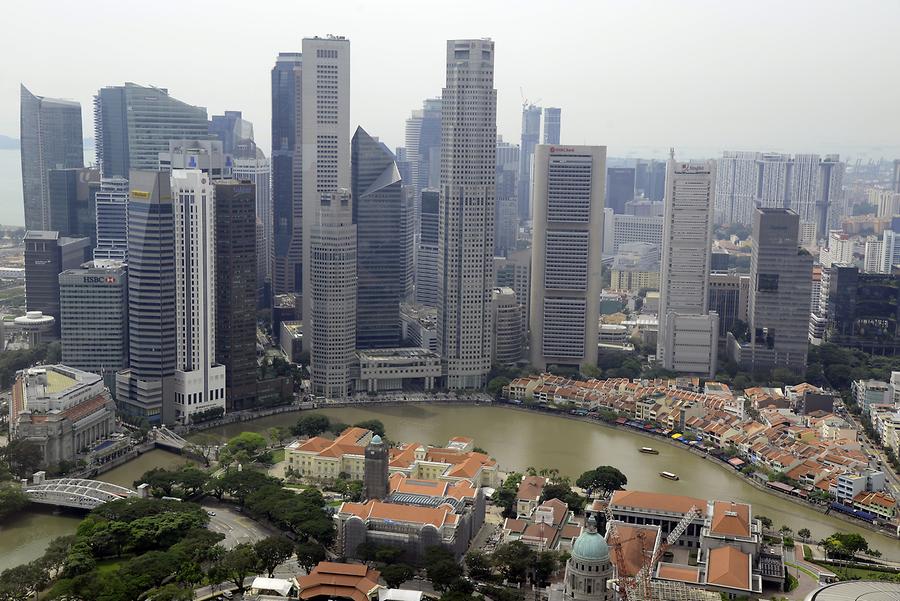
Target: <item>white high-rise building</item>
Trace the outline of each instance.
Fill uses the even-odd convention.
[[[493,270],[496,155],[496,91],[493,86],[494,42],[488,39],[448,40],[446,86],[443,90],[440,215],[439,232],[439,272],[438,337],[448,388],[477,388],[482,386],[491,367],[492,331],[491,297],[493,286]]]
[[[552,364],[580,368],[583,364],[596,365],[602,260],[606,146],[563,146],[537,145],[535,151],[533,165],[533,224],[532,269],[530,310],[531,364],[542,371]]]
[[[715,217],[716,223],[729,225],[734,223],[747,224],[751,223],[755,202],[757,179],[759,170],[756,162],[762,157],[759,152],[725,151],[722,158],[717,165],[716,196]]]
[[[215,359],[216,294],[215,263],[216,254],[214,189],[209,174],[193,169],[174,169],[171,176],[175,227],[176,326],[176,369],[174,377],[173,394],[174,417],[177,422],[189,423],[192,415],[216,408],[225,409],[225,366],[216,364]]]
[[[884,244],[883,240],[875,236],[869,236],[865,239],[864,248],[864,258],[862,271],[869,273],[877,273],[881,271],[883,260]]]
[[[310,333],[311,383],[313,394],[330,399],[345,399],[350,391],[350,380],[356,342],[357,260],[357,226],[353,224],[350,192],[344,188],[328,194],[322,194],[316,212],[305,215],[315,216],[315,222],[311,224],[309,241],[311,250],[309,267],[311,286],[309,295],[310,299],[309,325],[306,331]]]
[[[265,248],[264,256],[258,258],[258,262],[265,265],[264,274],[259,274],[265,281],[272,282],[274,263],[274,236],[273,209],[271,191],[271,170],[269,160],[262,156],[251,158],[234,158],[232,164],[232,175],[235,179],[251,181],[255,186],[256,194],[256,201],[255,205],[257,218],[262,223],[262,240],[259,244],[260,248]]]
[[[96,232],[96,246],[93,252],[94,260],[110,260],[127,261],[128,232],[127,215],[129,192],[129,183],[127,179],[121,178],[102,178],[100,186],[95,198]]]
[[[893,266],[900,264],[900,233],[890,229],[886,229],[883,234],[881,249],[881,263],[878,271],[881,273],[891,273]]]
[[[310,242],[311,229],[315,222],[323,195],[329,195],[340,189],[350,189],[350,126],[349,113],[350,91],[350,42],[344,36],[328,36],[324,38],[304,38],[302,44],[303,59],[296,135],[299,151],[295,152],[294,189],[302,189],[302,266],[303,319],[306,320],[309,313],[311,293]]]
[[[718,315],[708,312],[708,295],[715,197],[716,170],[714,161],[696,162],[678,162],[673,159],[668,160],[666,175],[665,210],[661,260],[658,359],[665,369],[681,372],[714,375],[717,357]]]

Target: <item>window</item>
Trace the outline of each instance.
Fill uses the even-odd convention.
[[[773,274],[759,273],[757,281],[757,290],[764,292],[778,292],[779,274]]]

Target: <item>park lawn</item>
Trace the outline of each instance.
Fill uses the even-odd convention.
[[[285,460],[285,450],[283,447],[272,452],[272,459],[273,463],[277,463],[281,462]]]
[[[860,568],[823,564],[814,562],[836,574],[840,580],[860,579],[869,580],[884,580],[900,582],[900,574],[895,574],[887,571],[871,570]]]

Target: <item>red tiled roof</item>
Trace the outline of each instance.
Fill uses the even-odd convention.
[[[298,577],[297,581],[300,589],[299,599],[309,600],[318,597],[322,597],[350,599],[354,601],[368,601],[371,594],[378,586],[380,572],[361,564],[345,564],[330,562],[320,562],[309,575]]]
[[[750,506],[743,503],[716,501],[713,504],[713,514],[711,522],[710,531],[712,534],[728,536],[745,537],[749,537],[751,532],[750,521]]]
[[[614,506],[632,507],[649,510],[657,510],[685,514],[693,506],[699,510],[701,517],[706,514],[707,501],[701,499],[684,496],[642,491],[619,490],[614,492],[610,503]]]
[[[734,547],[727,546],[710,549],[708,556],[707,575],[707,583],[729,588],[747,591],[752,590],[750,584],[750,573],[751,557]]]

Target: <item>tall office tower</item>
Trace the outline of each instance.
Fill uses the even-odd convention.
[[[816,224],[817,237],[821,238],[833,226],[838,226],[843,215],[840,201],[844,168],[844,164],[840,162],[838,155],[827,155],[823,158],[812,154],[797,154],[792,161],[790,189],[788,201],[784,206],[793,210],[798,214],[801,224]]]
[[[666,163],[662,161],[652,160],[644,160],[638,159],[635,164],[636,186],[636,194],[654,202],[659,202],[663,200],[664,196],[666,172]]]
[[[48,176],[50,230],[59,232],[63,237],[84,237],[90,240],[91,248],[96,244],[96,222],[95,199],[100,187],[100,173],[98,169],[86,168],[74,168],[70,169],[50,169]]]
[[[717,313],[719,320],[719,338],[724,339],[725,335],[733,329],[738,320],[748,323],[748,312],[750,280],[749,275],[734,273],[711,273],[709,284],[709,309]]]
[[[634,199],[635,195],[635,169],[630,167],[607,168],[606,197],[605,207],[612,209],[615,214],[625,214],[625,205]]]
[[[386,146],[368,134],[362,127],[358,127],[353,137],[351,151],[352,211],[357,237],[357,303],[356,348],[363,349],[396,348],[400,341],[400,302],[405,298],[408,209],[405,193],[394,156]]]
[[[50,230],[50,214],[48,172],[53,169],[83,168],[83,150],[81,108],[79,102],[36,96],[21,84],[20,89],[20,140],[25,224],[26,230]]]
[[[209,175],[194,169],[174,169],[171,174],[174,209],[176,300],[175,304],[176,324],[177,357],[172,396],[173,417],[175,422],[189,424],[195,414],[217,409],[226,410],[225,386],[226,367],[216,362],[217,297],[216,293],[217,275],[216,204],[215,189]],[[251,275],[255,268],[255,258],[252,258],[250,270]],[[251,227],[256,219],[249,219]]]
[[[132,170],[129,175],[128,210],[128,283],[129,369],[116,373],[116,396],[120,411],[131,420],[145,419],[151,423],[161,423],[163,419],[163,393],[169,393],[176,366],[176,292],[174,216],[170,174],[153,171]],[[172,416],[166,415],[167,421],[171,422]]]
[[[516,299],[520,309],[523,335],[527,334],[529,327],[531,283],[531,270],[532,250],[530,246],[510,253],[507,257],[495,257],[495,286],[500,287],[511,287],[516,295]]]
[[[101,375],[112,374],[128,367],[128,320],[127,270],[120,261],[107,261],[89,266],[66,270],[59,275],[61,324],[62,362],[66,365]]]
[[[411,165],[405,147],[396,147],[393,154],[401,179],[405,182],[411,182]]]
[[[757,168],[756,195],[755,202],[756,206],[766,208],[776,208],[788,206],[791,186],[791,176],[792,160],[789,154],[773,153],[762,153],[757,161]]]
[[[310,334],[311,376],[312,393],[330,399],[344,399],[351,391],[351,367],[354,362],[356,340],[357,272],[357,227],[352,221],[351,197],[348,190],[340,189],[328,194],[320,195],[320,206],[316,212],[307,211],[306,215],[316,215],[309,236],[311,254],[309,268],[311,284],[308,295],[311,302],[305,329]]]
[[[116,260],[127,262],[128,230],[128,210],[129,184],[127,179],[121,178],[101,178],[100,187],[95,197],[96,223],[96,237],[97,241],[93,253],[94,260]]]
[[[598,353],[598,330],[601,278],[603,208],[606,150],[605,146],[561,146],[539,145],[535,149],[534,168],[534,229],[530,299],[530,340],[531,364],[542,371],[552,365],[579,368],[584,364],[596,365]]]
[[[749,309],[750,346],[753,371],[777,367],[786,368],[795,373],[805,373],[807,359],[812,269],[813,257],[798,246],[799,216],[790,209],[760,209],[755,212],[752,240]]]
[[[416,273],[415,277],[416,285],[416,302],[430,307],[437,307],[439,302],[438,267],[439,259],[439,222],[440,192],[435,189],[426,189],[421,191],[420,220],[420,236],[417,250]]]
[[[543,127],[543,144],[556,145],[560,144],[561,122],[561,109],[557,107],[548,107],[544,108],[543,115],[544,122]]]
[[[222,142],[224,153],[233,157],[248,158],[254,158],[259,154],[254,139],[253,125],[250,121],[243,119],[241,111],[230,111],[226,110],[223,115],[213,115],[209,122],[209,133]]]
[[[215,213],[215,349],[216,363],[225,367],[225,398],[228,411],[253,407],[256,397],[256,308],[257,290],[256,205],[257,197],[253,183],[230,180],[214,181]]]
[[[209,139],[206,107],[193,106],[171,97],[166,89],[141,86],[130,82],[122,86],[102,87],[94,98],[95,141],[97,162],[104,177],[128,177],[130,170],[157,170],[159,163],[159,153],[168,151],[170,140],[199,139]]]
[[[900,193],[900,159],[895,159],[893,163],[892,186],[892,190],[895,192]]]
[[[541,107],[531,104],[523,104],[519,164],[518,191],[519,215],[520,220],[527,221],[532,218],[531,195],[532,167],[534,149],[540,140]]]
[[[850,208],[845,201],[843,194],[843,178],[846,167],[845,163],[841,162],[838,155],[826,155],[818,165],[818,172],[816,183],[818,187],[815,199],[815,222],[817,226],[818,238],[822,238],[829,229],[839,226],[842,218],[850,215]]]
[[[897,229],[884,229],[882,241],[881,263],[878,270],[881,273],[892,273],[893,267],[900,264],[900,227],[894,226]],[[900,218],[895,217],[893,221],[900,222]]]
[[[657,355],[664,368],[679,372],[715,375],[717,356],[718,319],[716,313],[708,313],[708,295],[715,196],[716,169],[714,161],[698,162],[676,162],[673,158],[668,161],[667,169],[664,226],[662,245],[658,347]]]
[[[521,310],[514,291],[511,287],[500,287],[492,290],[492,302],[493,320],[495,329],[494,336],[493,362],[497,364],[513,364],[520,360],[523,354],[524,338],[522,327]]]
[[[301,77],[302,53],[279,53],[275,66],[271,72],[271,89],[272,111],[271,136],[272,142],[271,162],[273,231],[273,290],[277,295],[299,290],[300,280],[298,272],[301,250],[301,240],[300,205],[294,206],[293,185],[293,174],[300,100],[298,91]]]
[[[260,244],[265,252],[257,259],[261,267],[257,276],[260,288],[273,282],[274,249],[273,212],[271,189],[271,175],[270,162],[260,150],[254,157],[234,158],[232,162],[232,177],[237,180],[248,181],[254,185],[255,195],[255,217],[260,220],[262,227]]]
[[[405,133],[405,146],[410,166],[411,179],[409,183],[416,191],[417,197],[424,188],[437,188],[440,183],[441,112],[442,108],[442,100],[438,98],[424,100],[422,109],[413,110],[411,117],[407,119]]]
[[[874,235],[866,236],[864,244],[863,259],[862,267],[861,271],[867,273],[880,273],[883,259],[883,240]]]
[[[611,209],[605,208],[606,218],[604,224],[604,229],[609,240],[604,239],[605,254],[617,254],[623,245],[638,242],[650,243],[661,249],[665,217],[624,215],[614,215]]]
[[[60,299],[59,274],[65,270],[79,267],[89,256],[89,240],[85,238],[72,238],[62,237],[56,231],[28,230],[24,238],[25,249],[24,254],[26,294],[26,311],[38,311],[55,318],[54,332],[58,337],[60,333]]]
[[[496,149],[496,91],[493,87],[494,42],[487,40],[448,40],[446,84],[443,94],[438,283],[439,287],[438,338],[445,369],[447,388],[476,388],[482,386],[491,366],[492,334],[491,294],[493,287],[493,269]]]
[[[715,223],[727,225],[734,224],[750,225],[755,211],[755,203],[758,172],[758,162],[761,157],[761,153],[740,151],[725,151],[717,166]]]
[[[296,136],[300,147],[294,158],[294,206],[301,206],[302,240],[301,271],[303,320],[309,315],[311,274],[308,268],[310,257],[310,233],[320,207],[322,196],[331,194],[338,189],[350,190],[350,123],[349,119],[350,65],[350,41],[344,37],[330,35],[325,38],[304,38],[302,44],[304,60],[301,77],[301,94]],[[311,219],[302,220],[302,215],[311,215]]]
[[[519,221],[517,196],[518,186],[519,146],[505,142],[498,135],[496,166],[496,200],[495,223],[495,254],[499,256],[505,256],[516,248]]]

